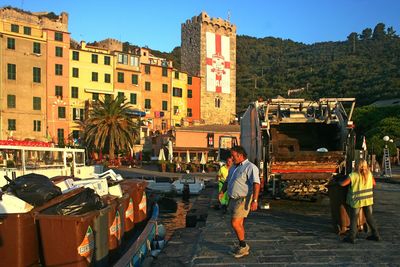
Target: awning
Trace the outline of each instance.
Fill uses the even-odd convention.
[[[38,147],[50,147],[54,144],[48,142],[38,141],[31,141],[13,140],[0,140],[0,145],[15,146],[19,146]]]
[[[133,117],[145,117],[146,115],[147,114],[143,111],[141,111],[137,109],[128,109],[127,112],[127,114]]]
[[[108,94],[110,95],[115,94],[112,91],[106,90],[93,89],[89,88],[84,88],[84,91],[90,93]]]

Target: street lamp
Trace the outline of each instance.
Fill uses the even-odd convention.
[[[383,159],[384,175],[388,177],[391,177],[391,169],[390,158],[390,154],[388,146],[388,142],[393,143],[393,138],[392,140],[389,136],[385,136],[384,135],[383,140],[385,143],[384,151],[383,155]]]

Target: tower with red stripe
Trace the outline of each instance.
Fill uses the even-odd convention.
[[[210,18],[207,13],[203,12],[198,16],[196,16],[182,24],[181,31],[181,65],[182,71],[186,72],[190,75],[200,77],[201,81],[200,92],[200,117],[205,124],[228,124],[235,119],[236,109],[236,26],[229,21],[219,18]]]

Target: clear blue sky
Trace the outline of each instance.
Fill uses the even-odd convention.
[[[349,33],[354,32],[360,33],[364,29],[368,27],[373,29],[377,23],[382,22],[388,27],[392,25],[399,35],[400,33],[400,0],[232,0],[112,0],[106,1],[100,0],[0,0],[0,6],[10,5],[31,12],[50,11],[59,14],[63,11],[69,12],[69,30],[76,41],[84,40],[88,42],[99,41],[109,37],[129,42],[134,45],[147,46],[153,49],[169,52],[175,47],[180,45],[180,27],[186,20],[205,11],[212,17],[219,17],[227,19],[229,12],[231,22],[237,25],[237,34],[258,37],[272,36],[309,44],[324,41],[336,41],[345,40]]]

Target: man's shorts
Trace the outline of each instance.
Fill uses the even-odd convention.
[[[248,215],[250,211],[250,208],[252,199],[252,195],[249,196],[235,199],[234,198],[230,198],[229,201],[229,206],[228,206],[233,218],[246,218]]]

